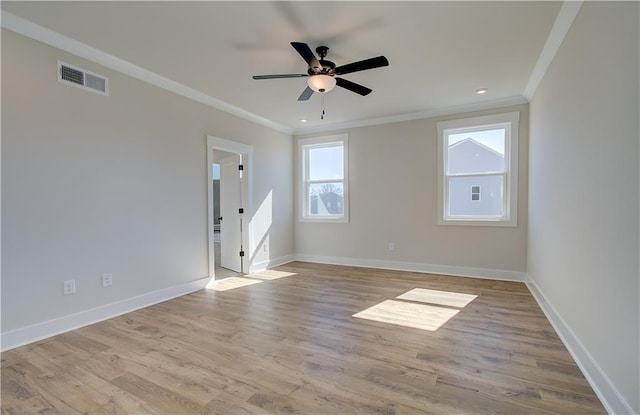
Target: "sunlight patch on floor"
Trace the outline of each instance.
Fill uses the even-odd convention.
[[[273,270],[266,270],[252,274],[251,273],[251,278],[254,278],[264,280],[274,280],[278,279],[297,275],[296,273],[288,272]]]
[[[398,296],[393,300],[386,300],[360,312],[353,315],[353,317],[431,331],[435,331],[457,314],[472,301],[478,297],[477,295],[420,288],[415,288]]]
[[[248,286],[261,283],[264,281],[247,278],[241,277],[230,277],[224,279],[213,282],[209,288],[218,291],[226,291],[234,289]]]
[[[445,307],[391,300],[386,300],[369,308],[353,315],[353,317],[366,319],[375,321],[408,327],[431,331],[435,331],[439,328],[459,312],[459,310]]]
[[[445,306],[463,308],[477,297],[477,295],[467,294],[454,292],[434,290],[419,288],[415,288],[395,298],[399,299]]]

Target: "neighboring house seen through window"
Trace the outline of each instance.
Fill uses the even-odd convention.
[[[340,135],[303,139],[299,139],[300,181],[299,193],[300,199],[300,220],[305,221],[330,222],[348,222],[348,205],[347,134]]]
[[[438,198],[439,224],[517,226],[517,176],[518,128],[519,112],[440,122],[438,123],[439,191]]]

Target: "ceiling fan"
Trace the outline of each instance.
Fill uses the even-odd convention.
[[[308,77],[307,81],[308,85],[297,100],[300,101],[305,101],[309,99],[314,92],[325,93],[333,89],[336,85],[356,93],[360,95],[365,96],[372,92],[371,89],[361,85],[335,76],[381,67],[388,66],[389,63],[386,57],[380,56],[336,67],[335,63],[324,59],[327,55],[329,48],[325,46],[320,46],[316,48],[316,52],[320,57],[319,61],[306,43],[298,42],[291,42],[291,44],[302,57],[308,65],[307,74],[284,74],[262,75],[254,75],[253,79],[258,80]]]

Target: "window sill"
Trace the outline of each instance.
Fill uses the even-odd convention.
[[[488,227],[517,227],[517,220],[502,220],[498,219],[494,220],[488,219],[442,219],[442,218],[438,220],[438,225],[451,226],[465,226]]]

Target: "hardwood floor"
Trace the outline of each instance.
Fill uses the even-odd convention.
[[[301,263],[292,263],[255,276],[258,284],[220,285],[217,290],[204,290],[45,340],[2,353],[2,413],[24,413],[69,414],[83,413],[240,414],[294,413],[303,414],[579,414],[605,413],[604,409],[523,283],[519,283]],[[456,314],[433,331],[404,327],[401,315],[394,324],[351,316],[387,300],[457,310]],[[424,288],[397,299],[415,288]]]

